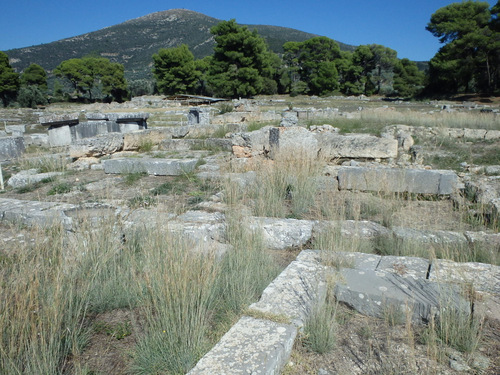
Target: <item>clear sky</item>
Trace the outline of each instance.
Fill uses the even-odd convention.
[[[223,20],[235,19],[240,24],[262,24],[289,27],[324,36],[349,44],[356,45],[377,43],[395,49],[398,53],[398,57],[419,61],[431,59],[440,47],[438,40],[424,29],[431,16],[437,9],[457,1],[447,0],[323,0],[316,1],[300,0],[277,1],[269,0],[189,0],[185,1],[171,0],[93,0],[73,1],[51,0],[3,0],[0,9],[0,51],[46,43],[94,31],[154,12],[177,8],[189,9]],[[492,7],[498,0],[488,0]]]

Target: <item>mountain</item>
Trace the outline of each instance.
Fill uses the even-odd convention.
[[[214,43],[213,37],[210,33],[210,28],[221,21],[200,13],[184,9],[173,9],[154,13],[96,31],[50,43],[29,47],[10,50],[6,52],[14,69],[19,72],[23,70],[32,63],[37,63],[50,72],[63,61],[73,58],[79,58],[91,54],[104,57],[124,65],[126,77],[130,79],[137,79],[151,76],[152,60],[151,56],[161,48],[173,47],[186,43],[197,59],[212,54]],[[260,35],[266,39],[271,49],[276,52],[282,52],[282,45],[288,41],[303,41],[318,35],[283,27],[263,25],[245,25],[252,29],[256,29]],[[342,49],[350,50],[355,47],[339,43]]]

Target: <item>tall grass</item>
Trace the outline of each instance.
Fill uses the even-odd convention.
[[[273,161],[262,165],[257,172],[257,177],[255,182],[250,188],[249,195],[253,198],[254,204],[253,211],[256,216],[287,217],[302,218],[308,214],[310,210],[314,205],[317,191],[317,182],[314,177],[319,176],[323,167],[323,162],[310,157],[306,150],[297,149],[295,153],[289,152],[278,153],[275,157]]]
[[[139,280],[138,285],[144,283],[141,298],[142,311],[145,321],[144,333],[138,341],[134,354],[133,372],[137,374],[172,373],[184,373],[194,366],[196,362],[209,348],[208,333],[216,295],[214,287],[218,269],[214,254],[209,253],[203,254],[190,251],[189,243],[165,233],[161,236],[152,233],[143,237],[145,241],[143,273],[144,280]]]
[[[65,366],[65,360],[70,353],[77,353],[85,343],[88,334],[83,321],[89,307],[89,296],[93,281],[93,276],[90,270],[80,268],[78,264],[68,261],[64,250],[65,246],[60,228],[55,228],[47,234],[41,232],[38,237],[39,241],[32,247],[22,248],[18,254],[11,256],[10,261],[0,264],[0,350],[0,374],[58,374]]]

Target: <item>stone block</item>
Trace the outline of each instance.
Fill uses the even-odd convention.
[[[79,123],[79,113],[71,113],[67,114],[58,115],[54,114],[47,114],[39,118],[40,125],[47,126],[56,127],[64,125],[74,125]]]
[[[430,261],[427,259],[417,257],[395,256],[382,256],[376,268],[377,271],[381,271],[394,273],[404,278],[410,277],[414,279],[426,279],[429,271]]]
[[[38,173],[38,170],[34,169],[25,170],[18,173],[10,177],[7,184],[13,188],[19,188],[24,187],[28,185],[40,182],[44,180],[50,179],[63,174],[62,172],[54,172]]]
[[[22,155],[25,149],[25,145],[23,137],[0,137],[0,160],[7,160],[16,158]]]
[[[145,144],[159,145],[162,141],[172,138],[172,130],[169,128],[156,128],[154,129],[149,129],[132,132],[124,134],[124,141],[123,150],[128,151],[136,150]]]
[[[340,271],[342,282],[337,283],[335,287],[335,295],[338,301],[346,304],[362,314],[382,318],[389,312],[400,314],[403,320],[406,313],[410,313],[414,322],[427,322],[438,312],[440,307],[452,308],[470,314],[470,305],[460,294],[460,289],[448,284],[431,282],[424,279],[405,278],[397,274],[389,272],[349,269],[345,268]]]
[[[188,125],[209,125],[210,123],[210,115],[211,111],[210,108],[196,107],[198,108],[192,108],[189,110],[188,117]]]
[[[176,176],[193,171],[198,161],[195,159],[170,159],[148,158],[130,158],[128,159],[116,159],[106,160],[102,162],[105,173],[114,174],[139,173],[146,173],[150,175]]]
[[[316,253],[311,251],[302,252],[297,259],[288,265],[286,269],[264,290],[259,301],[250,305],[249,309],[271,314],[282,315],[290,319],[293,324],[299,328],[303,327],[305,321],[311,310],[313,305],[326,291],[326,267],[321,264]]]
[[[370,191],[396,193],[406,192],[419,194],[448,195],[456,191],[460,186],[458,177],[453,171],[388,168],[343,167],[338,172],[339,190],[349,190]]]
[[[371,158],[369,159],[379,158],[383,159],[390,158],[396,158],[398,154],[398,141],[395,139],[381,138],[368,135],[341,135],[329,132],[315,133],[318,144],[318,148],[320,151],[320,155],[328,159],[347,158]]]
[[[70,145],[70,155],[72,158],[91,157],[98,157],[114,153],[123,149],[124,142],[122,134],[116,133],[107,133],[94,137],[81,139]]]
[[[313,221],[292,219],[267,218],[263,217],[250,217],[248,223],[250,230],[261,231],[263,237],[264,245],[270,249],[281,250],[293,247],[299,247],[304,245],[312,238]]]
[[[63,125],[61,126],[52,126],[48,128],[49,146],[53,147],[69,146],[72,142],[72,136],[71,131],[69,125]]]
[[[313,133],[312,133],[305,128],[296,126],[292,126],[288,127],[277,127],[269,129],[269,144],[271,152],[271,158],[275,158],[282,153],[286,156],[293,156],[299,158],[307,158],[309,159],[316,158],[319,150],[318,145],[318,141]]]
[[[205,375],[209,374],[226,375],[245,375],[249,374],[270,375],[279,374],[289,358],[297,332],[295,326],[243,316],[222,338],[216,346],[203,357],[187,375]]]
[[[394,237],[404,243],[417,243],[424,244],[428,243],[447,244],[454,244],[460,246],[467,246],[468,242],[464,234],[462,233],[450,231],[432,230],[420,230],[411,228],[399,227],[394,227],[393,230]]]

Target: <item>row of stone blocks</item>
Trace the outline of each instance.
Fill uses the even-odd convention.
[[[302,329],[313,306],[326,292],[326,275],[334,272],[323,260],[332,261],[332,257],[336,257],[335,261],[345,265],[340,268],[334,291],[337,300],[350,306],[365,315],[380,317],[390,308],[403,314],[409,313],[415,323],[428,321],[445,307],[466,314],[471,314],[471,305],[461,294],[457,280],[462,274],[470,277],[461,278],[461,282],[475,282],[477,273],[489,273],[481,276],[500,279],[500,267],[476,263],[461,264],[449,261],[437,260],[431,263],[426,259],[406,257],[386,256],[358,253],[327,252],[304,250],[264,291],[259,302],[252,304],[249,309],[269,318],[242,317],[210,352],[206,354],[188,374],[279,374],[289,358],[297,332]],[[279,323],[273,317],[285,318],[290,323]]]

